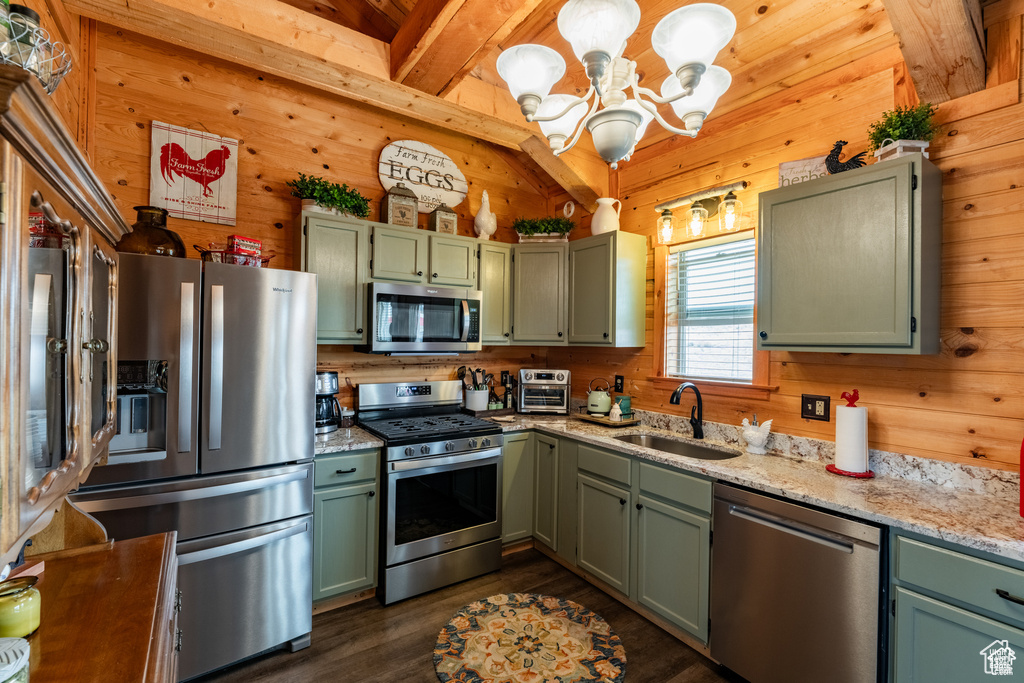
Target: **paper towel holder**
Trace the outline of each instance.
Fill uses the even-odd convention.
[[[852,472],[840,469],[834,464],[828,464],[825,469],[831,473],[856,478],[866,479],[875,477],[873,472],[869,469],[862,472]],[[856,401],[859,400],[859,390],[855,388],[852,392],[843,392],[840,398],[847,401],[846,407],[856,408]],[[837,415],[837,424],[838,422],[838,413]]]

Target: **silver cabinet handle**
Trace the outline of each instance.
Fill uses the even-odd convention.
[[[209,450],[217,450],[221,449],[221,441],[223,402],[224,342],[224,285],[211,285],[211,332],[210,389],[209,412]]]
[[[192,399],[193,349],[194,323],[194,282],[182,282],[181,287],[179,338],[178,418],[178,452],[189,452],[191,448]]]

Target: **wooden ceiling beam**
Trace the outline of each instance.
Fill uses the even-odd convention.
[[[986,76],[982,11],[978,0],[883,0],[884,7],[900,43],[900,48],[921,101],[937,104],[981,91],[985,88]]]
[[[392,79],[404,83],[409,75],[438,40],[442,33],[466,2],[466,0],[419,0],[398,31],[391,43],[391,71]]]
[[[596,207],[596,198],[607,191],[607,171],[598,157],[574,152],[568,159],[554,157],[543,140],[534,143],[535,129],[497,117],[490,112],[502,111],[485,96],[455,104],[390,80],[389,45],[274,0],[131,0],[64,0],[68,11],[164,42],[173,44],[393,113],[513,149],[523,149],[571,195],[586,207]],[[492,87],[484,94],[497,101],[501,94]]]

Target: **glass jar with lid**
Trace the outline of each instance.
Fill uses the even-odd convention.
[[[0,584],[0,638],[19,638],[29,635],[38,629],[40,622],[40,615],[41,597],[39,591],[34,587],[39,577],[33,576],[11,579]]]
[[[9,7],[9,24],[10,38],[8,42],[8,52],[7,56],[10,61],[34,73],[38,73],[38,57],[36,46],[40,24],[40,15],[32,9],[22,5],[12,4]]]

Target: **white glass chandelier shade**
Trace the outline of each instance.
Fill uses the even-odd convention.
[[[735,17],[729,10],[719,5],[707,3],[699,3],[680,8],[666,15],[656,26],[651,37],[653,48],[665,61],[671,73],[676,74],[680,67],[692,64],[700,64],[706,67],[711,65],[719,51],[732,39],[737,26]]]
[[[734,193],[730,191],[724,198],[721,203],[718,211],[720,231],[727,232],[732,232],[738,230],[741,226],[741,221],[742,203],[736,197]]]
[[[552,121],[541,121],[539,125],[543,134],[551,140],[554,136],[562,141],[571,136],[579,122],[587,112],[587,104],[581,102],[562,116]],[[579,99],[573,96],[562,94],[554,94],[544,98],[538,108],[537,116],[542,118],[556,115],[563,111],[574,101]]]
[[[636,100],[629,99],[620,106],[637,113],[642,117],[642,121],[637,129],[634,141],[634,146],[640,142],[649,124],[654,118],[653,114],[639,104]]]
[[[731,76],[727,70],[722,67],[711,65],[701,78],[700,82],[691,95],[680,98],[671,103],[671,107],[678,117],[686,123],[687,129],[700,128],[704,118],[710,114],[721,95],[726,91],[731,83]],[[661,89],[662,97],[672,97],[683,91],[679,81],[674,75],[668,77],[663,83]]]
[[[502,52],[499,56],[496,64],[499,75],[505,80],[513,97],[518,101],[522,95],[529,94],[541,99],[547,97],[551,89],[564,75],[566,66],[562,57],[554,50],[545,46],[533,44],[524,44],[512,47]]]
[[[609,58],[616,57],[623,47],[626,40],[638,27],[640,18],[640,8],[635,0],[570,0],[559,11],[557,23],[559,32],[570,43],[577,58],[584,62],[584,56],[592,52],[601,52],[607,54]]]
[[[708,217],[708,211],[703,206],[700,201],[695,201],[691,206],[689,213],[689,220],[687,228],[689,235],[693,237],[698,237],[703,233],[704,225]]]

